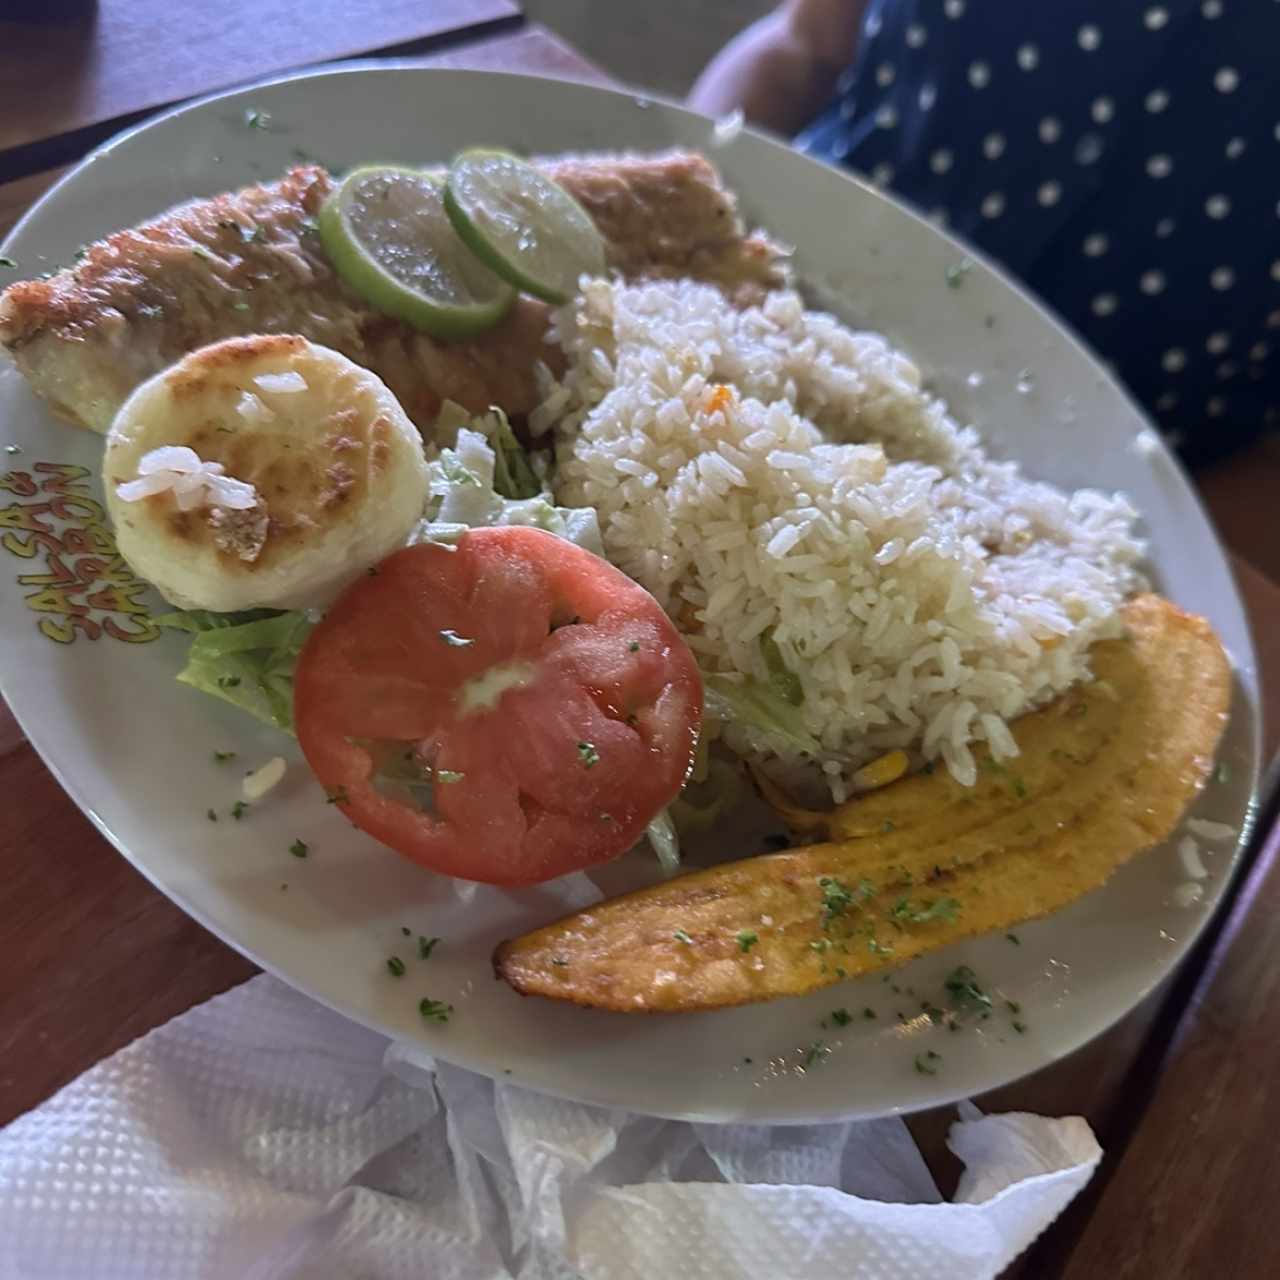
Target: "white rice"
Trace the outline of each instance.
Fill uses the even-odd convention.
[[[971,783],[977,773],[969,744],[985,740],[998,758],[1017,752],[1008,722],[1088,675],[1087,650],[1096,640],[1118,634],[1117,606],[1136,588],[1143,543],[1133,535],[1135,513],[1123,497],[1089,490],[1071,494],[1021,477],[1017,464],[988,459],[974,430],[960,428],[922,387],[917,367],[878,335],[850,332],[831,316],[806,312],[795,293],[773,293],[761,307],[737,311],[713,288],[684,280],[630,286],[596,279],[556,321],[570,365],[561,384],[549,381],[538,425],[556,430],[558,502],[596,508],[609,558],[651,591],[679,623],[705,672],[766,678],[759,638],[768,628],[803,686],[802,718],[822,749],[817,761],[837,795],[850,771],[888,749],[903,746],[944,761],[957,779]],[[726,738],[739,749],[776,749],[738,726],[726,725]],[[732,403],[713,410],[716,383],[734,388]]]

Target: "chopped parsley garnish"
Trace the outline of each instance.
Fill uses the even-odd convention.
[[[833,1023],[838,1026],[846,1026],[852,1021],[852,1017],[845,1008],[838,1008],[831,1012],[830,1017]]]
[[[4,447],[4,451],[7,455],[14,456],[20,454],[22,451],[21,446],[14,444],[6,444]]]
[[[824,928],[828,928],[834,919],[845,914],[851,905],[855,905],[855,892],[834,877],[825,876],[819,878],[818,884],[821,891],[823,910],[822,923]]]
[[[960,1008],[989,1014],[992,1006],[991,998],[979,984],[975,972],[968,966],[961,965],[954,970],[945,979],[944,986]]]
[[[639,651],[640,647],[639,642],[633,641],[628,646],[630,652],[634,653]]]
[[[419,1004],[419,1011],[424,1020],[441,1023],[446,1023],[454,1010],[453,1006],[444,1002],[423,997]]]
[[[937,921],[951,922],[955,920],[959,909],[959,902],[953,898],[940,898],[931,903],[920,902],[916,903],[907,897],[902,897],[895,904],[888,914],[892,923],[901,927],[907,924],[922,924]]]
[[[12,269],[16,269],[18,265],[17,261],[6,255],[0,255],[0,268]]]
[[[1021,941],[1018,935],[1011,933],[1005,933],[1005,939],[1014,945],[1021,945]]]
[[[401,926],[401,932],[402,936],[407,937],[412,936],[411,930],[406,926]]]
[[[240,820],[249,807],[248,803],[242,800],[237,800],[232,806],[230,812],[233,819]]]
[[[801,1064],[802,1068],[807,1070],[829,1054],[830,1050],[823,1041],[817,1040],[809,1047]]]
[[[394,955],[389,957],[386,963],[388,969],[392,976],[397,978],[405,976],[406,971],[406,967],[403,961],[400,957]]]
[[[209,821],[214,822],[218,821],[216,811],[212,808],[207,809],[207,817]]]
[[[1019,1002],[1007,1000],[1005,1002],[1010,1013],[1017,1015],[1021,1013],[1021,1006]]]
[[[1221,761],[1218,765],[1215,771],[1215,780],[1219,783],[1227,783],[1230,779],[1231,774],[1229,765],[1225,761]]]
[[[1020,799],[1025,799],[1028,794],[1028,790],[1025,784],[1021,778],[1015,775],[1012,779],[1012,787],[1016,798]]]
[[[893,821],[889,819],[885,819],[882,825],[882,831],[887,834],[895,830],[895,825]]]
[[[1014,1020],[1011,1025],[1014,1031],[1019,1034],[1024,1034],[1026,1031],[1026,1025],[1020,1021]]]
[[[737,941],[741,952],[746,953],[758,942],[758,934],[752,931],[740,931],[737,935]]]
[[[949,288],[958,289],[961,285],[965,276],[972,270],[974,264],[969,258],[963,258],[957,263],[947,267],[945,274],[946,283]]]
[[[245,312],[250,310],[250,304],[244,301],[238,301],[232,304],[232,309],[239,312]]]
[[[270,124],[271,118],[270,114],[259,110],[250,108],[245,113],[245,122],[247,127],[254,129],[267,130]]]
[[[345,786],[341,786],[331,789],[326,789],[326,803],[331,804],[343,804],[349,802],[349,796]]]
[[[434,778],[438,783],[447,784],[459,782],[465,778],[465,773],[463,772],[445,769],[438,769],[434,771]]]
[[[693,939],[687,932],[682,929],[676,929],[672,935],[675,940],[688,945],[692,945]]]
[[[868,949],[872,954],[877,956],[890,955],[894,954],[894,948],[891,944],[881,943],[873,937],[868,940]]]
[[[869,1006],[863,1008],[862,1015],[865,1020],[875,1020],[878,1016],[875,1010]]]
[[[213,759],[215,763],[222,764],[227,762],[235,758],[237,753],[233,751],[213,751]]]
[[[600,762],[600,756],[595,746],[591,742],[579,741],[577,745],[577,752],[585,768],[590,769]]]
[[[307,844],[300,839],[296,839],[289,845],[289,851],[292,856],[302,859],[308,857],[309,848]]]
[[[441,940],[439,937],[427,937],[419,934],[417,941],[419,959],[424,960],[429,959],[435,947]]]
[[[217,679],[217,687],[225,689],[238,687],[241,683],[241,678],[238,676],[219,676]]]
[[[941,1055],[931,1049],[924,1053],[916,1055],[914,1061],[915,1069],[919,1074],[937,1075],[937,1068],[934,1064],[941,1060]]]
[[[439,633],[443,641],[450,647],[467,647],[475,643],[474,639],[464,637],[458,634],[455,630],[449,629],[441,629]]]

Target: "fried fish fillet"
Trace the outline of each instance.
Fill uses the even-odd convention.
[[[1091,654],[1096,678],[1012,725],[1021,754],[1006,766],[987,763],[974,787],[963,787],[942,770],[909,778],[841,808],[832,824],[833,841],[720,865],[605,902],[498,947],[495,971],[519,991],[625,1013],[703,1010],[811,992],[841,980],[899,964],[960,939],[1000,930],[1060,909],[1103,884],[1126,860],[1168,837],[1208,775],[1227,716],[1231,683],[1230,663],[1210,624],[1151,594],[1125,606],[1128,639],[1100,642]]]
[[[45,279],[14,283],[0,295],[0,340],[35,390],[64,418],[105,433],[120,405],[136,386],[194,349],[225,338],[255,334],[295,334],[336,350],[381,376],[419,427],[428,428],[445,398],[478,412],[495,403],[518,417],[537,403],[536,361],[556,362],[557,352],[546,342],[550,310],[543,304],[522,298],[499,327],[469,342],[442,343],[372,309],[334,273],[321,246],[314,218],[336,184],[323,168],[304,164],[275,181],[184,204],[136,228],[117,232],[87,248],[76,265]],[[610,266],[632,277],[686,275],[714,282],[743,302],[784,283],[780,249],[761,234],[746,234],[731,193],[704,157],[679,151],[656,155],[583,155],[540,161],[541,166],[584,204],[603,233]]]

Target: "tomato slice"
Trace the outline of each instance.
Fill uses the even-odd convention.
[[[693,656],[654,598],[613,566],[569,542],[535,528],[507,527],[470,530],[453,549],[427,544],[397,552],[346,591],[310,635],[295,673],[294,721],[304,755],[329,794],[356,825],[424,867],[454,876],[505,885],[536,883],[616,857],[634,844],[657,813],[677,795],[692,765],[702,713],[702,685]]]

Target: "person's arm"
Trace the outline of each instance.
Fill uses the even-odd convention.
[[[733,38],[705,68],[690,94],[689,103],[694,109],[718,117],[740,108],[750,123],[788,135],[797,131],[816,114],[833,90],[837,76],[851,63],[868,0],[789,0]]]

